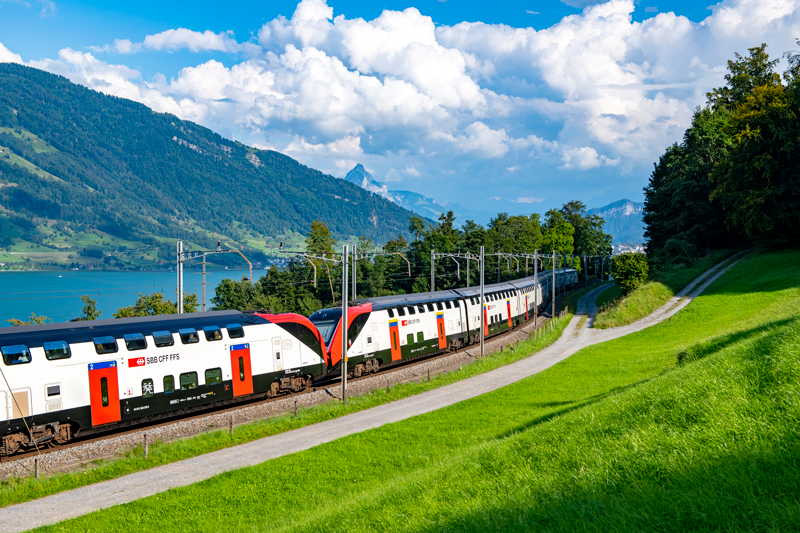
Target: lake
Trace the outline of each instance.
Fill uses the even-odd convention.
[[[56,322],[65,322],[82,315],[83,304],[80,299],[80,295],[88,295],[97,301],[98,308],[102,311],[101,318],[113,318],[111,314],[121,307],[133,305],[140,293],[147,294],[160,291],[166,297],[176,302],[176,273],[167,271],[119,272],[115,271],[32,271],[28,272],[0,271],[0,327],[12,325],[5,320],[12,318],[27,320],[32,312],[46,316]],[[237,280],[249,275],[248,270],[214,270],[206,273],[206,300],[207,310],[211,308],[210,300],[220,282],[226,278]],[[197,294],[199,304],[202,300],[202,271],[184,270],[184,292]],[[266,270],[253,270],[253,276],[256,281],[265,274]]]

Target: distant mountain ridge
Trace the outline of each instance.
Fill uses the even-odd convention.
[[[437,220],[441,214],[447,211],[447,208],[435,200],[417,193],[409,191],[395,190],[389,190],[386,184],[376,181],[366,170],[362,164],[357,164],[345,177],[344,179],[361,187],[404,208],[414,212],[422,216]]]
[[[588,209],[588,214],[601,216],[605,221],[604,232],[611,234],[615,245],[624,244],[644,244],[644,232],[645,226],[642,218],[644,205],[627,199],[623,199],[599,208]]]
[[[165,113],[157,113],[142,104],[97,92],[72,83],[63,77],[21,65],[1,63],[0,68],[0,248],[9,249],[24,242],[63,251],[74,248],[75,239],[113,246],[109,241],[123,242],[130,248],[135,242],[167,243],[179,239],[214,247],[219,238],[263,250],[265,241],[305,234],[315,218],[326,222],[337,239],[363,235],[381,243],[400,234],[407,234],[409,210],[346,182],[307,167],[279,152],[256,149],[224,138],[206,128]]]

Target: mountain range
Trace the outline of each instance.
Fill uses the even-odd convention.
[[[588,209],[588,214],[599,215],[605,220],[604,231],[612,236],[614,245],[626,244],[635,245],[644,243],[644,223],[642,218],[644,205],[627,199],[623,199],[599,208]]]
[[[65,78],[25,66],[0,63],[0,249],[38,251],[80,251],[90,244],[108,250],[149,244],[174,250],[174,240],[181,239],[202,247],[215,246],[219,238],[257,254],[280,240],[299,243],[315,218],[324,221],[338,240],[362,235],[380,243],[407,232],[410,212],[400,205],[345,181],[322,173],[278,152],[258,149],[226,139],[204,127],[126,99],[106,95],[75,84]],[[175,251],[162,254],[171,259]]]
[[[414,192],[397,190],[389,190],[387,185],[374,179],[362,164],[357,164],[345,177],[344,179],[419,215],[436,220],[443,213],[452,209],[461,222],[472,219],[484,224],[497,214],[485,212],[466,211],[456,204],[446,204]],[[643,203],[638,203],[623,199],[602,207],[589,209],[587,213],[599,215],[605,219],[604,231],[612,235],[614,244],[640,244],[644,242],[644,224],[642,220]]]

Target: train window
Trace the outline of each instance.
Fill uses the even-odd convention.
[[[450,309],[452,308],[451,303],[450,301],[446,301],[445,303],[445,307],[448,309]]]
[[[127,334],[123,335],[126,344],[127,350],[132,351],[146,349],[147,347],[147,343],[145,338],[143,334],[137,333]]]
[[[394,318],[394,313],[392,309],[388,309],[388,313],[390,318]]]
[[[363,329],[366,323],[369,316],[368,312],[355,317],[348,328],[348,338],[351,342],[357,338],[360,333]]]
[[[424,336],[423,332],[418,332],[417,335],[417,342],[423,342],[424,340]]]
[[[172,333],[168,331],[154,331],[152,335],[156,347],[165,347],[174,345],[174,339]]]
[[[238,360],[240,381],[243,382],[245,381],[245,373],[244,368],[243,357],[239,357]]]
[[[183,344],[190,344],[200,342],[198,337],[197,332],[194,328],[186,328],[184,329],[179,329],[179,333]]]
[[[398,307],[397,310],[399,316],[405,316],[405,311],[403,307]]]
[[[322,357],[322,351],[321,344],[317,336],[307,327],[301,324],[297,324],[298,338],[303,344],[314,351],[318,356]],[[355,317],[354,322],[357,322],[359,317]],[[366,318],[367,314],[363,315],[358,315]],[[348,332],[348,337],[349,335],[349,327]]]
[[[207,386],[219,385],[222,381],[222,376],[220,367],[213,369],[209,369],[205,371],[205,382]]]
[[[47,395],[48,397],[59,396],[60,394],[60,385],[51,385],[46,387],[47,391]]]
[[[169,394],[173,393],[175,389],[174,378],[172,375],[168,375],[163,378],[164,392],[165,394]]]
[[[408,309],[409,316],[410,315],[414,315],[416,314],[416,310],[413,306],[409,306]]]
[[[427,310],[432,312],[434,311],[434,307],[432,303],[427,303],[426,306],[427,306]]]
[[[97,355],[98,354],[104,354],[115,353],[119,350],[115,338],[111,336],[104,336],[102,337],[97,337],[93,338]]]
[[[207,326],[203,328],[207,342],[208,341],[215,341],[222,340],[222,335],[219,326]]]
[[[197,388],[198,381],[196,372],[191,372],[187,373],[180,374],[180,385],[181,391],[191,390]]]
[[[101,387],[101,401],[103,407],[108,407],[109,404],[108,387],[107,377],[102,377],[100,381]]]
[[[238,338],[244,338],[244,332],[243,327],[239,324],[227,324],[226,328],[228,332],[229,338],[233,339]]]
[[[48,342],[42,342],[47,360],[51,360],[66,359],[71,357],[71,351],[68,344],[64,341],[52,341]]]
[[[151,398],[154,394],[154,387],[153,380],[148,378],[143,380],[141,385],[142,393],[142,398]]]
[[[410,345],[414,343],[414,335],[412,334],[408,334],[407,337],[407,344]]]
[[[425,306],[421,304],[417,306],[419,313],[424,313],[425,311]]]
[[[443,306],[441,302],[437,302],[436,304],[437,310],[443,310]]]

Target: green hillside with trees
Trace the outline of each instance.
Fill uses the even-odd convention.
[[[727,84],[708,93],[706,106],[696,109],[690,128],[686,131],[682,142],[670,146],[656,164],[645,192],[645,220],[648,255],[656,265],[677,260],[688,261],[710,250],[734,248],[750,243],[783,246],[797,243],[800,232],[800,219],[796,216],[800,205],[800,124],[797,117],[800,112],[800,53],[785,53],[789,65],[782,75],[775,71],[779,59],[770,59],[766,44],[750,49],[747,57],[735,53],[735,59],[728,62]]]
[[[72,83],[65,78],[22,65],[0,63],[0,249],[45,253],[72,252],[74,258],[101,258],[104,251],[142,249],[142,243],[150,247],[134,258],[138,261],[173,260],[175,239],[184,240],[195,246],[216,246],[218,238],[244,248],[257,260],[266,250],[265,243],[300,242],[314,219],[325,220],[336,239],[362,235],[381,243],[407,231],[409,212],[351,183],[315,171],[280,153],[252,148],[224,138],[206,128],[168,114],[157,113],[140,103],[103,94]]]

